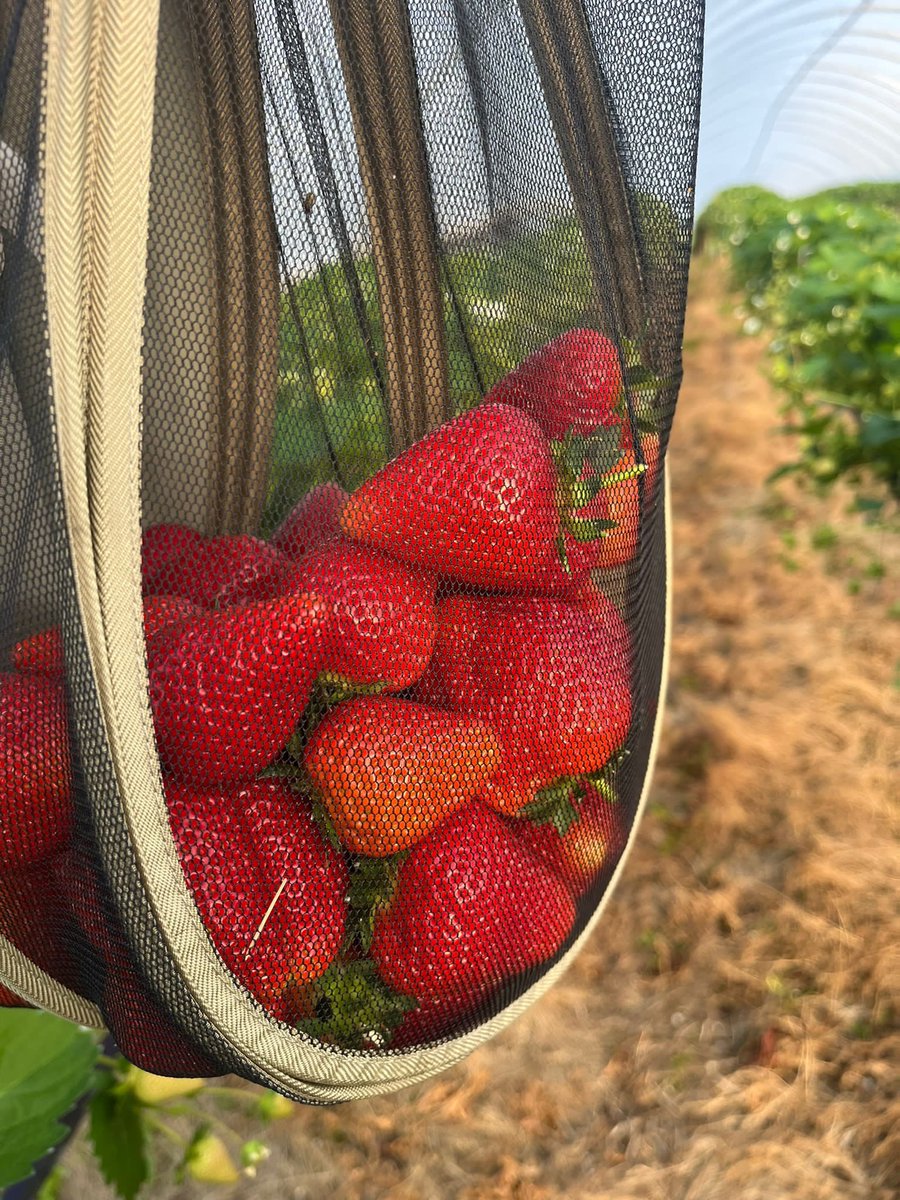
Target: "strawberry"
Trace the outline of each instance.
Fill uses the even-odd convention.
[[[574,904],[570,891],[507,827],[483,802],[475,801],[449,816],[412,850],[399,871],[397,887],[389,907],[376,918],[370,954],[382,979],[395,991],[416,1000],[419,1008],[402,1026],[401,1041],[412,1041],[411,1029],[423,1040],[448,1032],[485,1001],[502,981],[535,967],[558,952],[574,924]]]
[[[62,637],[59,627],[53,627],[38,632],[18,642],[13,649],[13,664],[15,669],[21,673],[34,674],[58,678],[64,670]]]
[[[600,788],[589,782],[580,803],[577,817],[563,835],[551,824],[534,824],[528,820],[515,818],[510,825],[530,851],[542,859],[550,869],[568,884],[577,898],[591,887],[602,869],[611,865],[617,860],[625,844],[626,836],[619,806],[607,799]]]
[[[271,544],[291,558],[299,559],[311,549],[341,536],[340,515],[348,496],[347,492],[337,483],[329,481],[315,486],[294,507],[270,538]]]
[[[133,1064],[155,1075],[172,1077],[203,1078],[218,1076],[223,1073],[203,1052],[193,1045],[175,1025],[143,982],[136,968],[126,959],[120,959],[113,970],[108,971],[103,1000],[103,1009],[119,1050]]]
[[[33,1007],[10,989],[0,983],[0,1008],[28,1008]]]
[[[620,361],[615,345],[603,335],[591,329],[574,329],[549,342],[523,361],[517,368],[497,383],[487,395],[486,402],[507,404],[523,410],[533,418],[549,439],[560,439],[570,432],[589,435],[599,427],[614,424],[619,420],[622,380]]]
[[[80,991],[78,973],[72,953],[68,904],[54,870],[53,858],[0,875],[0,933],[34,964],[60,982]]]
[[[580,788],[579,780],[600,770],[626,737],[631,717],[628,664],[622,620],[611,605],[604,625],[578,607],[556,600],[534,597],[453,597],[438,603],[438,629],[432,661],[415,694],[430,703],[475,716],[489,723],[499,735],[503,754],[502,766],[481,794],[499,811],[513,814],[532,804],[565,804]]]
[[[64,690],[57,681],[39,675],[0,674],[0,871],[26,866],[47,856],[64,846],[70,837],[73,821],[73,802],[70,753]]]
[[[167,792],[170,822],[187,883],[211,939],[227,967],[272,1015],[285,1019],[291,992],[323,974],[337,954],[345,930],[347,873],[341,856],[327,845],[313,818],[311,804],[282,781],[259,780],[230,791],[201,791],[170,783]]]
[[[305,768],[342,842],[355,853],[380,858],[402,851],[419,841],[443,818],[472,799],[495,771],[500,761],[500,747],[495,733],[482,722],[399,698],[359,698],[340,704],[323,719],[314,732],[305,753]]]
[[[170,523],[150,526],[142,534],[142,583],[144,592],[167,592],[177,578],[171,566],[176,560],[191,552],[198,550],[205,540],[202,534],[185,525]]]
[[[143,622],[145,638],[148,642],[152,640],[163,630],[190,618],[199,616],[203,610],[184,597],[165,595],[147,595],[143,601]]]
[[[331,617],[324,642],[323,668],[329,680],[348,686],[366,686],[380,684],[390,690],[402,690],[417,680],[426,668],[433,646],[435,585],[434,578],[420,574],[374,550],[341,539],[312,550],[297,567],[291,587],[318,595],[331,606]]]
[[[186,782],[215,785],[249,779],[273,760],[286,744],[310,696],[312,686],[321,664],[321,632],[328,610],[318,598],[299,593],[281,599],[199,616],[160,632],[148,648],[150,691],[159,754],[165,766]]]
[[[507,405],[486,404],[455,418],[420,440],[364,483],[345,503],[340,524],[346,535],[418,568],[481,587],[492,588],[529,588],[557,555],[560,529],[557,495],[557,476],[549,444],[531,417]]]
[[[614,526],[605,536],[590,547],[591,566],[608,568],[624,565],[634,557],[638,545],[640,510],[639,478],[636,474],[637,460],[633,449],[625,447],[611,474],[621,478],[599,492],[592,503],[589,515],[614,522]],[[644,499],[645,507],[650,501],[654,492],[659,460],[659,437],[655,433],[643,436],[642,445],[646,468],[644,475]]]

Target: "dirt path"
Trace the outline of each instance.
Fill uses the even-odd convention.
[[[898,787],[900,621],[888,615],[900,578],[896,547],[845,515],[846,496],[823,503],[783,484],[774,500],[762,483],[786,449],[776,435],[775,397],[760,374],[761,344],[737,338],[714,267],[695,274],[687,337],[686,381],[673,442],[671,466],[676,523],[675,643],[666,732],[651,805],[619,891],[587,950],[561,984],[503,1036],[443,1077],[399,1095],[331,1110],[304,1109],[272,1131],[273,1155],[256,1180],[231,1192],[258,1200],[713,1200],[891,1200],[900,1184],[900,1046],[896,1008],[900,994],[897,811],[888,798]],[[80,1145],[73,1147],[62,1200],[101,1195]],[[200,1189],[159,1187],[152,1196],[199,1196]]]

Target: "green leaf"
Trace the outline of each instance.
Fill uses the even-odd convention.
[[[92,1085],[97,1049],[94,1035],[45,1012],[0,1009],[0,1187],[5,1187],[28,1177],[35,1163],[66,1136],[67,1130],[60,1120]]]
[[[130,1088],[121,1086],[110,1074],[91,1100],[89,1136],[103,1177],[123,1200],[134,1200],[149,1175],[149,1166],[146,1150],[146,1132],[140,1102]]]

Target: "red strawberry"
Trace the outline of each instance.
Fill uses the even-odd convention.
[[[328,609],[317,597],[296,593],[281,599],[204,615],[162,631],[148,648],[150,690],[158,747],[163,763],[183,781],[212,785],[232,783],[252,778],[284,748],[305,706],[321,664],[321,635]]]
[[[143,601],[143,622],[145,638],[149,643],[161,631],[190,618],[200,616],[203,610],[184,597],[165,595],[147,595]]]
[[[529,588],[558,554],[559,521],[556,472],[549,444],[534,421],[524,413],[503,404],[484,404],[433,431],[383,468],[348,499],[340,518],[344,533],[416,567],[481,587]]]
[[[576,898],[590,888],[602,868],[616,861],[624,847],[626,836],[620,807],[606,799],[595,785],[587,784],[583,798],[578,805],[578,816],[563,835],[551,824],[536,825],[525,819],[517,818],[511,823],[514,830],[528,848],[539,857],[570,886]]]
[[[165,1013],[129,961],[117,962],[115,970],[108,973],[103,1005],[110,1029],[122,1054],[135,1065],[155,1075],[184,1078],[206,1078],[221,1075],[222,1071],[185,1037]]]
[[[623,378],[619,358],[613,342],[592,329],[574,329],[549,342],[523,361],[517,368],[496,384],[486,397],[486,402],[498,402],[520,408],[535,420],[548,438],[559,439],[571,431],[582,434],[590,434],[599,427],[617,423]]]
[[[434,642],[435,580],[414,571],[378,552],[342,539],[312,550],[296,568],[292,588],[316,594],[330,605],[332,614],[323,645],[323,668],[329,678],[355,687],[381,683],[391,690],[402,690],[417,680],[425,670]]]
[[[79,991],[78,971],[71,952],[70,917],[68,905],[54,870],[54,859],[49,859],[24,869],[20,868],[0,876],[0,933],[34,964],[60,982]]]
[[[401,868],[391,905],[376,919],[370,954],[382,978],[393,990],[418,1001],[419,1008],[399,1035],[402,1041],[410,1041],[410,1027],[429,1039],[445,1033],[486,999],[502,981],[538,965],[559,951],[574,922],[574,904],[569,888],[521,843],[496,814],[477,800],[449,816],[413,849]]]
[[[317,485],[299,501],[272,535],[270,539],[272,545],[292,558],[298,559],[315,547],[341,536],[340,515],[348,496],[347,492],[336,482],[326,482]]]
[[[53,677],[59,677],[64,670],[62,637],[59,627],[53,627],[39,632],[18,642],[13,649],[13,664],[16,670],[22,673],[35,674]]]
[[[392,855],[418,842],[443,818],[473,798],[499,766],[500,748],[496,735],[485,723],[392,697],[355,699],[341,704],[323,719],[313,734],[305,753],[305,767],[343,843],[355,853],[373,857]]]
[[[342,858],[327,845],[313,818],[310,803],[281,781],[261,779],[234,791],[202,792],[171,784],[167,791],[170,820],[185,877],[211,939],[228,968],[271,1014],[284,1020],[289,1008],[291,991],[321,976],[338,953],[345,929],[347,874]]]
[[[432,662],[416,694],[432,703],[477,716],[491,725],[499,735],[503,752],[502,767],[482,791],[485,799],[501,812],[515,813],[527,805],[553,797],[540,794],[552,786],[561,796],[574,780],[600,770],[626,737],[631,716],[625,634],[620,618],[612,606],[603,625],[577,607],[555,600],[533,597],[474,598],[459,595],[438,604],[438,630]]]
[[[4,985],[0,984],[0,1008],[28,1008],[34,1007]]]
[[[70,754],[64,690],[59,682],[36,675],[17,675],[0,673],[0,871],[29,865],[60,849],[69,840],[73,821],[73,803]]]
[[[202,546],[204,539],[202,534],[184,525],[169,523],[154,525],[146,529],[142,536],[142,583],[145,592],[168,592],[177,578],[171,566],[178,559]]]

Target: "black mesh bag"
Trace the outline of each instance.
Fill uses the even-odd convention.
[[[452,1063],[505,1026],[559,976],[590,931],[620,873],[646,793],[659,726],[667,647],[666,449],[680,377],[680,346],[690,245],[702,34],[702,0],[5,0],[0,9],[0,984],[16,997],[85,1024],[106,1025],[133,1061],[162,1075],[237,1073],[315,1103],[401,1088]]]

